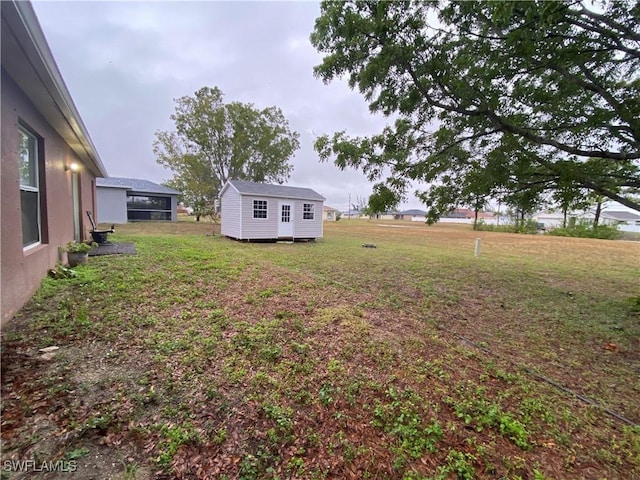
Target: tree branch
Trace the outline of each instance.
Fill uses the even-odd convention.
[[[640,34],[628,28],[624,25],[614,21],[610,18],[587,9],[581,4],[581,8],[577,10],[567,9],[567,14],[574,17],[581,16],[587,17],[591,20],[595,20],[596,22],[604,24],[608,26],[612,29],[619,31],[608,36],[612,37],[618,36],[619,32],[625,34],[629,39],[633,40],[640,41]],[[606,32],[607,31],[603,31],[599,33]]]
[[[581,181],[579,184],[583,187],[591,190],[632,209],[640,212],[640,203],[634,201],[599,185],[593,182],[589,181]]]

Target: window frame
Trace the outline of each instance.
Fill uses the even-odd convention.
[[[136,192],[127,192],[126,199],[127,221],[171,221],[173,212],[172,205],[172,198],[170,195]],[[164,204],[163,208],[156,208],[161,205],[153,205],[153,199],[162,199]]]
[[[303,203],[303,214],[302,216],[303,220],[311,221],[315,220],[315,204],[313,203]]]
[[[18,147],[18,161],[21,162],[21,148],[22,140],[21,136],[27,137],[30,141],[28,150],[30,175],[34,175],[32,181],[35,185],[30,185],[23,183],[23,175],[19,172],[19,180],[21,220],[22,238],[23,250],[31,249],[43,243],[42,212],[42,206],[41,201],[43,192],[41,190],[40,153],[41,150],[40,139],[37,134],[22,124],[17,124],[17,130],[19,138]],[[35,221],[37,234],[37,240],[25,244],[24,215],[24,208],[22,198],[23,192],[36,193],[36,217]],[[19,171],[23,165],[19,164]],[[30,150],[33,146],[33,151]]]
[[[281,205],[280,214],[280,222],[283,223],[291,223],[292,217],[292,208],[291,204],[286,203],[288,204],[283,204]],[[286,221],[285,218],[285,211],[286,213]]]
[[[252,218],[255,220],[268,220],[268,201],[265,199],[253,199]],[[258,216],[255,214],[263,212],[265,216]]]

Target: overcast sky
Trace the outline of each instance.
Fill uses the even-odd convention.
[[[301,147],[292,160],[294,170],[288,185],[312,188],[327,198],[326,204],[341,209],[347,209],[349,193],[354,204],[357,197],[368,197],[372,188],[363,174],[352,169],[342,171],[330,163],[320,163],[313,146],[314,136],[344,130],[353,135],[365,135],[380,131],[388,119],[371,115],[361,95],[349,89],[345,81],[335,81],[328,85],[313,77],[313,67],[321,62],[321,56],[310,44],[309,37],[320,10],[317,2],[93,2],[33,2],[34,7],[62,75],[110,176],[140,178],[160,183],[173,175],[157,164],[152,149],[155,131],[174,129],[170,116],[175,108],[174,98],[190,95],[203,86],[217,86],[224,92],[226,101],[249,102],[260,108],[274,105],[281,108],[292,129],[300,133]],[[401,207],[422,208],[417,199],[411,198]]]

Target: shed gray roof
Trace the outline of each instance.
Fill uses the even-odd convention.
[[[138,179],[115,177],[111,177],[107,178],[96,178],[96,186],[98,187],[121,188],[142,193],[150,193],[170,195],[178,195],[181,193],[168,187],[146,180]]]
[[[232,186],[242,195],[255,195],[273,197],[289,198],[318,201],[324,201],[325,198],[313,190],[308,188],[303,188],[253,182],[237,180],[229,180],[228,183]]]

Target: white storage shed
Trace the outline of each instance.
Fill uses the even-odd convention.
[[[323,237],[323,222],[322,217],[324,197],[311,189],[236,180],[228,180],[221,192],[221,235],[240,240],[276,240],[280,239],[299,240],[310,240]]]

